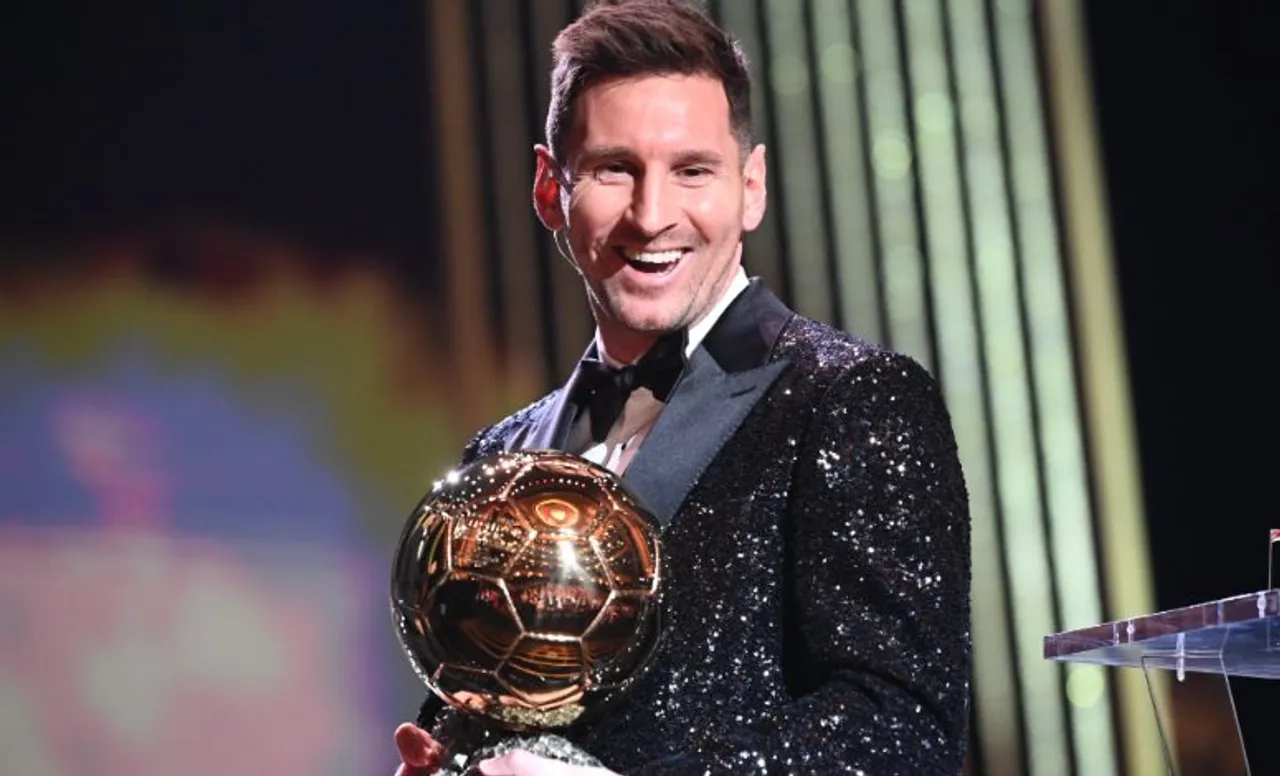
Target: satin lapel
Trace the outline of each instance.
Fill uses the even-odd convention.
[[[686,373],[648,436],[624,473],[623,481],[664,526],[671,521],[697,480],[728,439],[739,427],[752,408],[785,369],[789,362],[778,361],[741,372],[726,372],[705,349],[699,348],[692,356]]]
[[[563,450],[568,438],[572,423],[578,412],[577,406],[569,401],[581,374],[581,367],[576,365],[569,378],[540,415],[532,420],[525,430],[514,435],[506,444],[506,450]],[[595,346],[593,342],[586,350],[583,357],[595,356]]]
[[[525,433],[516,435],[507,446],[507,449],[546,450],[560,450],[564,448],[572,423],[578,408],[568,400],[573,394],[573,387],[580,373],[576,368],[568,382],[560,389],[555,397],[538,417],[532,420]]]
[[[691,356],[686,371],[652,429],[623,476],[623,480],[664,525],[672,520],[697,480],[760,399],[788,366],[787,360],[769,361],[776,339],[793,313],[755,279],[731,304]],[[581,372],[578,367],[542,413],[505,442],[506,449],[564,449],[577,408],[569,399]],[[595,354],[594,343],[584,355]]]

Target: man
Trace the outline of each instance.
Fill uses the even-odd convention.
[[[533,204],[581,276],[597,326],[595,340],[565,386],[477,435],[465,450],[466,461],[506,449],[555,448],[577,453],[612,467],[662,522],[667,566],[667,632],[651,666],[617,708],[569,737],[613,771],[632,774],[777,773],[957,773],[962,767],[967,732],[969,663],[969,523],[967,498],[948,416],[934,380],[915,362],[794,314],[741,268],[742,237],[759,225],[766,207],[766,150],[750,143],[749,78],[741,52],[702,12],[672,0],[635,0],[596,6],[557,36],[546,146],[537,146]],[[418,725],[402,725],[395,734],[407,774],[429,773],[441,751],[428,729],[449,712],[429,698]],[[482,765],[490,774],[600,774],[517,751]],[[629,393],[609,407],[600,381],[604,365],[632,364],[644,356]]]

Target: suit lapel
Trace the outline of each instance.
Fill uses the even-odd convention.
[[[506,445],[506,449],[545,450],[562,450],[566,443],[573,419],[576,413],[576,406],[569,402],[568,397],[572,396],[573,381],[577,379],[578,371],[576,369],[568,384],[560,389],[554,398],[537,417],[533,418],[528,426],[512,437]]]
[[[665,408],[624,474],[623,480],[664,525],[673,519],[695,483],[766,391],[785,370],[789,362],[769,360],[779,333],[793,314],[756,279],[729,306],[692,355],[687,369]]]
[[[623,475],[623,481],[664,526],[672,520],[702,473],[744,421],[749,412],[788,366],[787,360],[769,361],[773,346],[792,313],[756,279],[725,311],[690,358],[686,370],[650,432]],[[582,370],[578,367],[545,408],[505,441],[505,448],[563,450],[578,408],[570,400]],[[594,354],[594,343],[585,354]]]
[[[623,481],[664,526],[671,521],[699,477],[768,388],[786,368],[787,362],[780,361],[741,372],[725,372],[705,349],[699,348],[693,353],[687,372],[624,474]]]
[[[579,408],[569,400],[575,393],[576,385],[582,374],[581,366],[582,358],[595,357],[595,346],[593,342],[585,352],[567,381],[539,415],[531,420],[528,426],[515,434],[506,444],[506,449],[547,450],[564,450],[573,423]]]

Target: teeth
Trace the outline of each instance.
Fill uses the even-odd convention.
[[[658,252],[654,251],[645,252],[641,251],[625,251],[625,256],[629,260],[647,264],[668,264],[679,260],[682,255],[683,251],[679,250],[671,250]]]

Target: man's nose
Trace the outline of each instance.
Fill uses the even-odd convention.
[[[666,231],[675,224],[677,207],[676,199],[661,176],[647,175],[639,179],[635,188],[629,213],[630,219],[638,230],[650,238]]]

